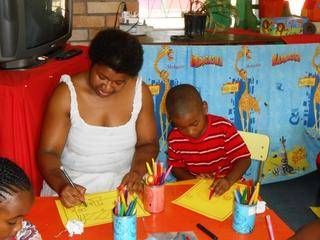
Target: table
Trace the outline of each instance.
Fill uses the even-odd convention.
[[[275,235],[275,239],[286,239],[294,233],[272,210],[268,209],[265,213],[257,215],[254,230],[251,234],[238,234],[232,230],[232,216],[223,222],[216,221],[176,205],[170,202],[186,191],[192,186],[188,182],[177,185],[165,185],[165,210],[161,213],[150,215],[152,216],[138,218],[137,233],[138,231],[138,239],[145,239],[148,233],[154,232],[183,231],[194,231],[199,240],[210,239],[196,227],[196,223],[201,223],[218,236],[219,240],[235,240],[239,239],[244,240],[269,240],[268,230],[265,220],[265,215],[270,214],[272,221]],[[58,240],[69,239],[67,232],[63,232],[59,237],[53,238],[64,230],[62,223],[54,202],[55,198],[51,197],[37,197],[35,204],[27,218],[35,225],[42,235],[43,239],[56,239]],[[86,228],[82,235],[76,235],[71,239],[78,240],[96,240],[112,239],[113,234],[112,223]]]
[[[71,59],[63,61],[58,61],[53,59],[41,66],[23,71],[21,70],[12,70],[8,71],[0,70],[0,110],[1,114],[0,123],[1,128],[0,135],[0,156],[9,158],[14,161],[24,169],[30,178],[38,195],[42,183],[42,179],[37,168],[36,160],[37,150],[39,140],[43,114],[48,100],[58,82],[62,74],[68,74],[72,75],[81,71],[85,71],[89,66],[89,61],[86,53],[88,48],[81,47],[85,52],[81,55]]]

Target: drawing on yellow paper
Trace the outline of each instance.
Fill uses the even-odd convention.
[[[310,208],[317,217],[320,218],[320,207],[310,207]]]
[[[209,218],[214,219],[219,221],[223,221],[231,215],[233,211],[234,191],[238,186],[242,192],[244,185],[238,184],[233,185],[226,193],[219,197],[213,196],[210,201],[209,198],[210,186],[213,180],[201,180],[186,192],[178,198],[172,202],[185,208],[203,215]]]
[[[69,220],[78,220],[84,222],[85,227],[93,226],[112,222],[112,210],[114,206],[115,201],[118,196],[118,191],[109,191],[111,192],[106,192],[91,194],[86,194],[85,196],[87,207],[82,204],[71,208],[65,208],[62,204],[60,200],[56,200],[56,205],[58,209],[59,214],[64,225],[66,225]],[[143,205],[140,199],[138,199],[137,206],[137,217],[147,216],[151,215],[146,211],[144,210]]]

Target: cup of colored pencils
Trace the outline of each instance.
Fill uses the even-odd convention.
[[[234,203],[233,222],[232,226],[235,231],[239,233],[246,234],[251,233],[253,230],[255,221],[256,213],[256,207],[258,199],[260,187],[259,181],[254,187],[251,180],[249,182],[242,191],[239,189],[234,190]]]
[[[144,177],[144,195],[143,199],[144,205],[145,210],[146,210],[151,213],[158,213],[164,210],[165,195],[164,192],[164,184],[172,168],[173,167],[169,167],[166,171],[163,166],[161,162],[155,162],[153,158],[151,166],[147,161],[146,165],[147,169],[147,173]]]
[[[118,188],[119,192],[119,196],[115,202],[115,206],[113,210],[113,224],[114,236],[114,240],[136,240],[137,224],[137,210],[136,208],[138,197],[129,195],[129,194],[125,186],[121,186]]]

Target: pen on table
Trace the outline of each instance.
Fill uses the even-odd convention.
[[[213,240],[218,240],[218,237],[202,225],[203,224],[198,223],[196,226],[202,231],[206,234]]]
[[[75,185],[67,173],[63,166],[60,166],[60,169],[67,180],[71,186],[77,190],[79,194],[81,194],[78,189],[77,189]],[[85,201],[82,201],[82,203],[83,203],[86,208],[87,206],[87,205]]]
[[[271,221],[271,219],[270,215],[266,215],[265,219],[266,217],[266,219],[268,230],[270,238],[270,240],[275,240],[273,228]]]
[[[209,201],[211,199],[214,193],[215,189],[214,187],[211,187],[209,195]],[[220,166],[214,176],[213,183],[217,180],[218,176],[220,173]]]

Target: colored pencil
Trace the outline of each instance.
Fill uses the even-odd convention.
[[[214,183],[218,178],[218,177],[220,174],[221,167],[220,169],[220,166],[214,176],[214,178],[212,184],[214,184]],[[211,187],[209,195],[209,201],[211,199],[215,191],[215,188],[213,187]]]
[[[275,240],[273,228],[270,215],[266,215],[266,220],[268,228],[269,236],[270,236],[270,240]]]

